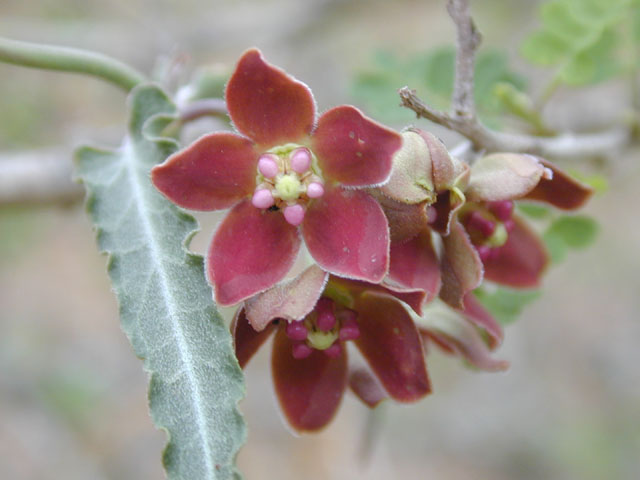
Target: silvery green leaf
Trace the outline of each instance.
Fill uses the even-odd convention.
[[[246,436],[244,423],[236,405],[244,395],[243,376],[234,355],[231,338],[214,305],[210,288],[205,279],[202,257],[189,253],[185,247],[198,226],[195,219],[175,207],[152,186],[149,176],[151,167],[162,161],[177,148],[176,142],[161,135],[161,131],[175,116],[175,107],[163,92],[155,86],[143,85],[133,90],[130,96],[130,119],[128,132],[121,147],[113,151],[86,147],[77,152],[77,171],[88,192],[87,207],[96,229],[100,248],[108,254],[108,270],[119,305],[122,327],[151,377],[149,396],[151,415],[155,424],[167,432],[169,439],[163,458],[169,479],[198,480],[227,479],[240,476],[234,465],[235,457]]]

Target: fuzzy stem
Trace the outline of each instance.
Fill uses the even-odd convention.
[[[145,77],[134,69],[119,61],[98,53],[72,48],[37,44],[13,40],[0,37],[0,61],[7,63],[29,67],[85,74],[97,77],[123,89],[127,92],[140,83],[145,82]]]

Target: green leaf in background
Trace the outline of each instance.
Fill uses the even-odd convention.
[[[518,290],[502,287],[498,287],[494,290],[490,290],[485,287],[481,287],[473,291],[478,299],[489,312],[503,325],[507,325],[516,321],[525,306],[540,297],[541,293],[539,290]]]
[[[595,220],[589,217],[580,215],[573,216],[562,216],[553,221],[544,234],[543,238],[551,256],[552,261],[555,263],[561,262],[566,256],[568,249],[581,249],[585,248],[594,242],[597,236],[598,230],[598,225]]]
[[[400,106],[397,90],[406,85],[417,90],[423,99],[433,107],[443,110],[448,109],[452,92],[455,66],[455,49],[450,45],[415,54],[406,58],[400,58],[391,52],[385,51],[376,52],[371,67],[364,71],[357,73],[352,84],[352,92],[357,102],[363,104],[368,113],[382,121],[399,126],[411,122],[415,117],[414,113]],[[504,51],[496,49],[488,49],[479,53],[476,60],[475,83],[475,97],[479,116],[491,126],[495,126],[497,121],[496,116],[505,112],[504,105],[494,93],[494,88],[497,83],[507,83],[520,90],[525,86],[524,79],[509,69],[507,56]]]
[[[640,0],[634,0],[632,9],[631,13],[632,33],[632,38],[635,43],[640,43]],[[637,66],[640,61],[640,59],[636,58],[635,66]]]
[[[43,225],[47,223],[47,216],[42,213],[26,207],[5,206],[0,208],[0,266],[5,263],[10,263],[20,259],[22,255],[28,255],[29,248],[42,237],[42,233]]]
[[[617,56],[616,48],[620,42],[620,24],[631,15],[631,7],[635,0],[552,0],[542,3],[540,10],[542,25],[540,29],[530,34],[524,41],[521,47],[521,54],[532,63],[544,66],[553,66],[557,68],[555,79],[568,85],[577,86],[598,83],[618,73],[622,64]]]
[[[540,219],[548,217],[552,214],[550,208],[540,205],[536,204],[522,203],[517,203],[517,208],[519,212],[533,219]]]
[[[99,247],[109,255],[108,270],[119,304],[122,327],[151,376],[149,395],[151,415],[156,425],[168,432],[169,440],[163,458],[169,479],[198,480],[226,479],[240,476],[234,466],[234,459],[246,436],[244,423],[236,405],[244,395],[243,376],[233,353],[231,338],[213,303],[211,290],[205,279],[202,257],[187,252],[186,246],[197,227],[196,221],[169,202],[150,184],[149,171],[178,147],[172,139],[161,137],[159,133],[173,118],[175,107],[160,89],[154,86],[144,85],[134,89],[130,96],[130,117],[129,130],[121,148],[115,150],[81,149],[77,155],[77,170],[88,191],[88,210],[97,229]]]
[[[609,183],[607,179],[604,175],[600,174],[586,174],[574,169],[570,169],[569,172],[573,177],[585,183],[594,189],[596,193],[601,194],[607,192],[609,188]]]

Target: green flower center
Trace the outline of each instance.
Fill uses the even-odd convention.
[[[297,175],[290,174],[286,174],[276,180],[275,185],[275,189],[278,193],[281,199],[285,201],[291,201],[297,199],[300,195],[302,190],[301,187],[302,185]]]
[[[321,331],[316,329],[310,330],[307,337],[307,341],[310,346],[318,350],[325,350],[331,346],[338,338],[338,332],[337,328],[326,332]]]

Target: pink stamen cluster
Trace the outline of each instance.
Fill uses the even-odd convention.
[[[494,234],[499,225],[503,226],[507,234],[513,230],[515,224],[512,218],[514,207],[513,201],[502,201],[490,202],[486,204],[488,211],[484,214],[479,211],[473,211],[468,215],[464,221],[465,226],[468,231],[482,261],[495,259],[501,246],[491,246],[490,239]],[[493,219],[487,218],[486,213],[488,213]]]
[[[318,302],[314,311],[303,320],[290,322],[286,327],[285,333],[294,343],[292,349],[293,358],[300,359],[306,358],[312,353],[314,349],[323,351],[328,357],[335,358],[342,353],[342,342],[356,339],[361,335],[357,322],[357,312],[346,308],[342,308],[331,299],[323,296]],[[313,337],[315,332],[319,332],[335,337],[334,341],[324,349],[314,343]]]
[[[300,225],[304,218],[307,204],[309,200],[319,198],[324,195],[324,187],[322,179],[312,169],[312,154],[306,147],[294,148],[288,155],[279,155],[275,153],[265,153],[258,159],[258,171],[260,179],[252,197],[252,204],[258,209],[267,209],[275,206],[283,211],[283,215],[288,223],[294,226]],[[288,188],[298,189],[292,193],[288,192]],[[289,185],[282,183],[287,181]]]

